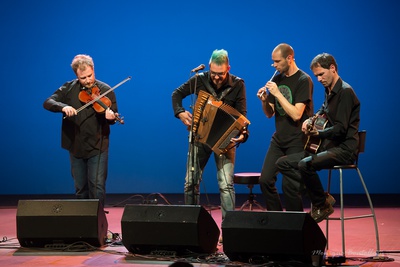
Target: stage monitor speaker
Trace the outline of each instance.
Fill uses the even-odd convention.
[[[123,245],[131,252],[135,254],[153,254],[182,255],[190,253],[215,253],[220,231],[212,217],[202,206],[196,205],[152,205],[130,204],[125,206],[121,222],[122,238]]]
[[[56,247],[68,245],[81,241],[96,247],[99,247],[105,244],[108,228],[108,223],[101,203],[96,199],[89,199],[79,200],[76,199],[72,200],[21,200],[18,202],[17,215],[17,237],[22,247]]]
[[[292,260],[307,263],[313,262],[316,256],[320,256],[320,261],[325,251],[326,239],[318,224],[314,221],[308,213],[302,212],[260,212],[238,211],[228,211],[222,225],[223,248],[224,252],[229,259],[233,261],[249,262],[264,261],[288,261]]]

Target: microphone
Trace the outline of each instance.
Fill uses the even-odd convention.
[[[206,65],[202,64],[197,67],[191,70],[191,72],[199,72],[197,71],[202,70],[206,67],[204,66]]]

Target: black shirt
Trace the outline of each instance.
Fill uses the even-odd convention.
[[[325,102],[317,113],[321,114],[325,113],[328,119],[328,123],[327,127],[319,132],[320,138],[327,139],[331,142],[326,147],[337,146],[349,151],[356,152],[358,148],[358,134],[360,119],[360,103],[354,91],[350,85],[339,78],[329,95],[329,90],[325,87]]]
[[[198,75],[204,75],[204,79],[212,86],[216,93],[218,98],[226,93],[222,100],[226,104],[234,108],[243,115],[246,116],[247,114],[246,97],[246,90],[244,81],[240,78],[236,76],[229,73],[225,81],[221,87],[217,89],[210,79],[209,72],[203,72]],[[196,88],[194,88],[196,76],[193,76],[186,82],[173,91],[172,96],[172,103],[175,117],[177,117],[179,113],[184,112],[185,110],[182,105],[182,101],[185,97],[189,95],[194,94],[198,95],[199,91],[202,90],[211,93],[207,89],[203,82],[203,78],[197,77],[197,84]],[[229,90],[228,92],[225,90]]]
[[[66,118],[62,120],[61,146],[72,153],[75,157],[82,158],[89,158],[99,153],[107,150],[109,146],[109,139],[110,129],[109,125],[114,123],[114,121],[110,121],[105,118],[105,114],[96,112],[91,104],[82,110],[75,116]],[[79,101],[79,94],[83,88],[77,79],[65,83],[48,98],[43,103],[44,108],[53,112],[62,112],[62,108],[66,106],[71,106],[77,109],[86,104]],[[114,112],[118,112],[115,94],[112,90],[106,96],[111,102],[111,108]],[[110,89],[110,86],[96,79],[96,85],[99,89],[101,94]]]

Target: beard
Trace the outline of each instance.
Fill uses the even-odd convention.
[[[216,86],[218,90],[222,85],[224,81],[224,79],[212,79],[212,81]]]

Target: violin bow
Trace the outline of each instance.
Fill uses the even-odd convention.
[[[116,85],[105,92],[101,94],[76,110],[78,114],[81,110],[83,110],[84,109],[95,102],[100,99],[104,96],[106,95],[120,86],[131,79],[131,76],[128,77]]]
[[[101,94],[76,110],[77,114],[78,113],[87,107],[103,97],[123,84],[131,79],[131,76],[128,76],[128,77],[116,85],[105,92]],[[68,116],[64,116],[63,119],[64,119]]]

